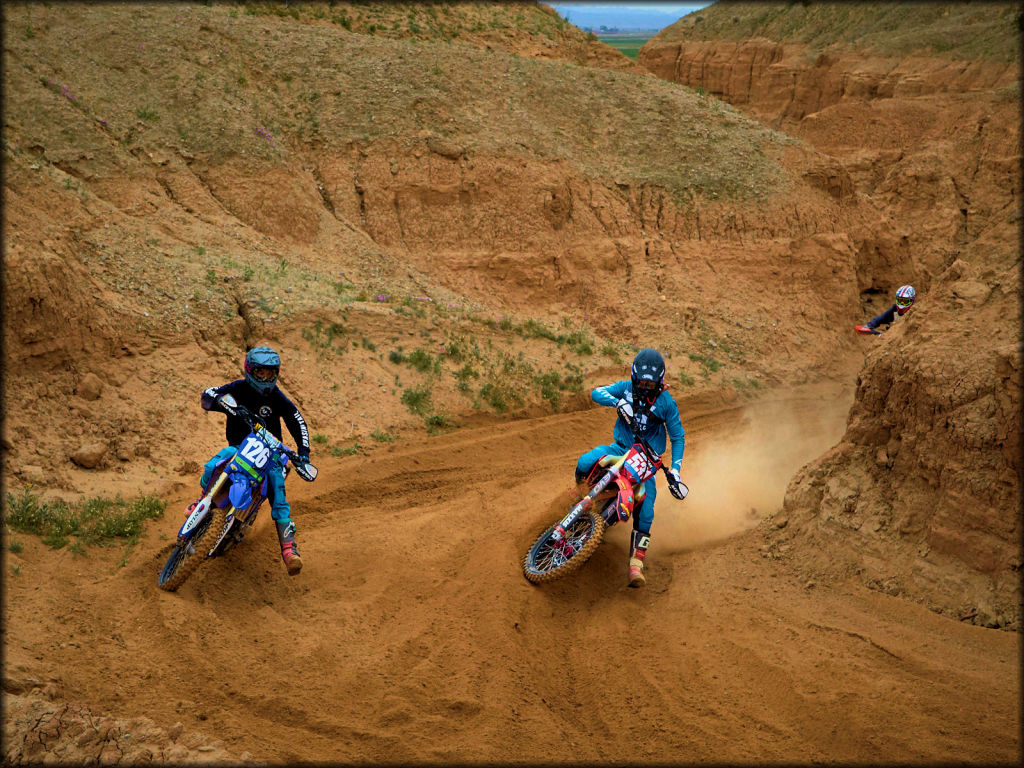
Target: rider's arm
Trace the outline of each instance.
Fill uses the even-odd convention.
[[[681,422],[678,407],[671,395],[666,392],[663,396],[670,402],[665,409],[666,414],[665,423],[668,434],[671,440],[672,456],[670,469],[680,470],[685,447],[685,432]]]
[[[201,407],[205,410],[227,413],[218,401],[221,396],[230,392],[232,385],[236,382],[230,382],[218,387],[212,387],[207,389],[202,393],[201,400]]]
[[[880,325],[889,325],[894,321],[897,305],[893,304],[891,307],[881,314],[873,318],[866,323],[866,328],[875,329]]]
[[[594,402],[600,405],[615,407],[624,396],[629,389],[631,383],[627,380],[622,380],[603,387],[598,387],[592,390],[591,397]]]
[[[276,391],[279,398],[278,407],[284,421],[297,446],[297,452],[300,456],[308,458],[310,454],[310,443],[307,425],[298,409],[291,400],[278,389]]]

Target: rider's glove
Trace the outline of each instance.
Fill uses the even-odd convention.
[[[688,489],[686,485],[681,482],[679,470],[673,468],[667,471],[668,488],[671,494],[677,499],[684,500],[688,493]]]
[[[624,399],[620,399],[616,405],[617,410],[619,415],[627,425],[631,425],[634,417],[634,412],[631,404]]]

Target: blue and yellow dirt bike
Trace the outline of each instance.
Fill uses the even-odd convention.
[[[234,454],[215,468],[204,494],[192,510],[178,532],[177,539],[158,577],[158,587],[168,591],[175,591],[203,561],[225,553],[242,540],[255,521],[260,507],[268,494],[268,472],[281,470],[291,461],[299,477],[311,483],[317,477],[317,468],[303,459],[274,436],[253,414],[243,407],[229,394],[219,400],[226,411],[246,422],[251,431],[240,443]]]

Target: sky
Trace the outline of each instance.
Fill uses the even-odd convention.
[[[702,2],[698,0],[688,3],[668,2],[633,3],[627,2],[552,2],[548,3],[561,15],[574,25],[583,28],[616,27],[620,29],[660,29],[673,23],[683,16],[710,5],[712,1]]]

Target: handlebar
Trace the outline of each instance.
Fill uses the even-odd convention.
[[[639,444],[652,464],[661,463],[661,469],[665,474],[666,478],[670,478],[668,467],[661,461],[661,454],[657,453],[647,442],[643,437],[636,425],[635,418],[628,423],[635,443]]]
[[[316,467],[269,432],[264,423],[244,406],[240,405],[229,394],[218,399],[219,404],[230,414],[244,421],[249,428],[254,431],[261,430],[269,437],[276,441],[278,447],[291,461],[297,474],[303,479],[311,483],[316,477],[318,472]]]

